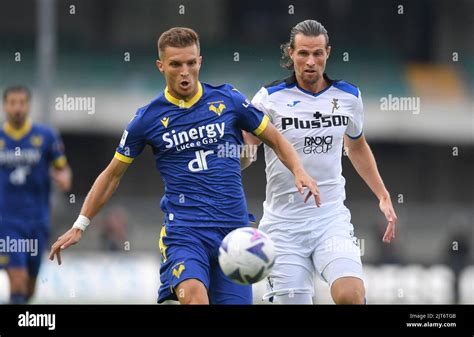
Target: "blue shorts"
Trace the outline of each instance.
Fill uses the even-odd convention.
[[[208,291],[209,300],[211,304],[252,304],[252,285],[240,285],[235,283],[222,272],[218,262],[218,251],[221,243],[225,236],[236,228],[199,227],[175,226],[163,226],[160,237],[160,247],[162,258],[160,273],[161,286],[158,292],[158,303],[168,300],[178,300],[174,291],[181,282],[188,279],[196,279],[202,282]]]
[[[19,268],[26,269],[30,277],[36,278],[39,272],[42,256],[47,244],[48,236],[48,228],[42,224],[35,225],[28,229],[23,226],[19,226],[15,224],[2,222],[0,225],[0,240],[2,240],[2,248],[0,251],[0,269]]]

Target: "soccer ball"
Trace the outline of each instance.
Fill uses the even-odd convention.
[[[223,273],[236,283],[244,285],[256,283],[266,277],[270,272],[275,260],[275,250],[273,241],[264,233],[252,227],[243,227],[230,232],[224,239],[221,244],[219,250],[219,263]]]

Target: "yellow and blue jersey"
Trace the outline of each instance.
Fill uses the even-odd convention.
[[[31,122],[28,118],[21,129],[15,129],[6,121],[0,131],[0,227],[13,226],[25,228],[32,226],[42,225],[47,226],[49,222],[50,165],[60,168],[66,166],[66,158],[64,154],[63,144],[58,134],[49,127]]]
[[[114,158],[130,164],[142,151],[146,144],[151,146],[156,162],[156,166],[164,182],[165,192],[160,204],[161,208],[165,214],[165,225],[170,226],[218,227],[235,227],[246,226],[249,220],[241,178],[240,163],[240,147],[243,143],[241,129],[258,135],[264,131],[269,119],[261,112],[253,107],[245,97],[230,85],[213,86],[198,82],[198,93],[188,101],[183,101],[171,96],[167,88],[149,104],[139,109],[124,132]]]

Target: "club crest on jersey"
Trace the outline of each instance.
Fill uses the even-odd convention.
[[[43,137],[39,135],[35,135],[30,138],[30,143],[35,147],[40,147],[43,143]]]
[[[339,109],[338,100],[339,99],[333,98],[332,103],[333,104],[332,113],[334,113],[334,111]]]
[[[223,111],[226,107],[223,103],[217,102],[216,101],[214,105],[213,103],[215,102],[211,103],[207,103],[210,104],[209,109],[209,111],[216,113],[219,117]],[[216,104],[219,103],[219,105]]]
[[[2,139],[0,139],[0,150],[2,150],[5,146],[5,141]]]
[[[161,119],[161,122],[166,129],[168,126],[169,121],[169,117],[165,117]]]
[[[178,266],[174,267],[172,273],[172,275],[178,279],[180,278],[181,274],[185,269],[184,262],[181,262]]]

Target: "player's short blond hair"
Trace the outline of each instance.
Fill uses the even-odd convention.
[[[166,47],[171,47],[182,48],[190,46],[194,44],[198,47],[198,51],[200,50],[199,37],[197,33],[192,29],[184,27],[174,27],[162,33],[157,42],[159,56],[163,53]]]

